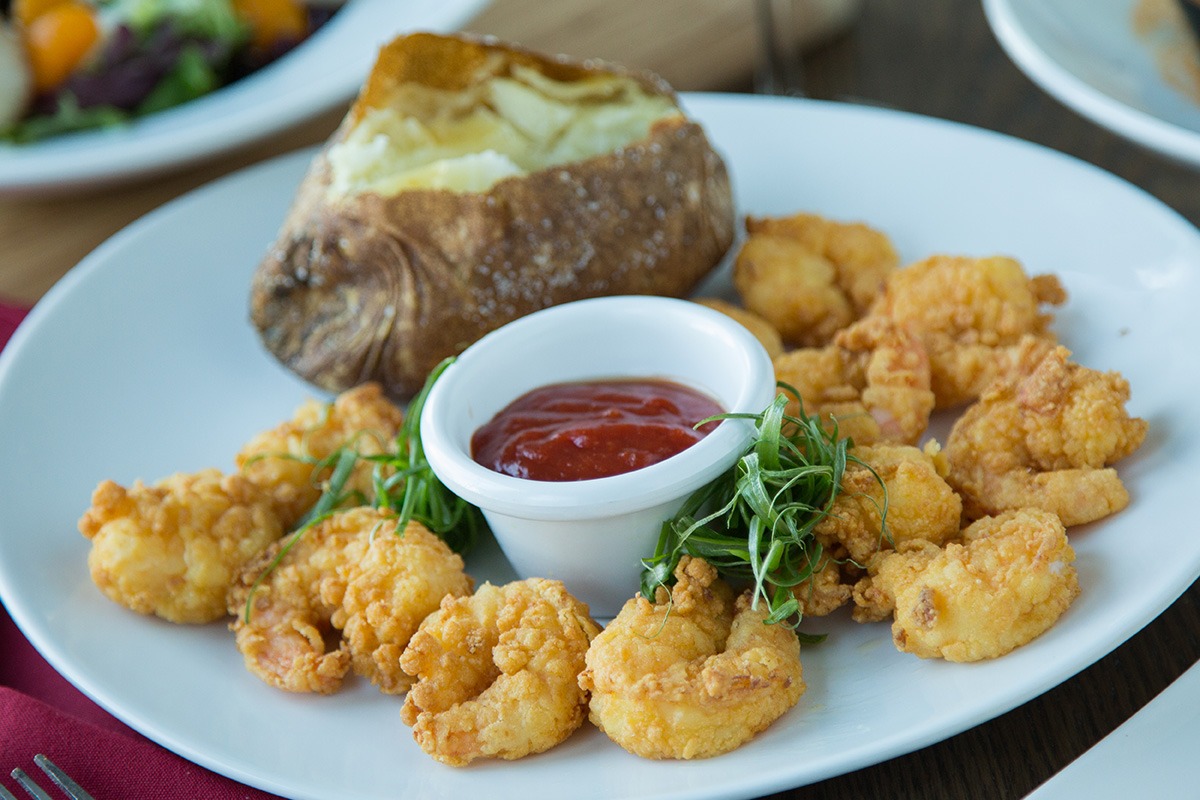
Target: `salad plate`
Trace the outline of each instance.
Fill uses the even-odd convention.
[[[1013,62],[1047,93],[1086,118],[1142,146],[1194,166],[1200,166],[1200,45],[1188,27],[1177,0],[1060,0],[1050,3],[1039,0],[983,0],[983,7],[994,34]]]
[[[230,778],[297,800],[368,800],[478,796],[524,800],[536,792],[586,798],[724,798],[761,796],[878,763],[981,724],[1039,695],[1112,651],[1164,610],[1200,575],[1200,541],[1187,524],[1200,457],[1200,422],[1193,411],[1200,375],[1167,366],[1190,362],[1200,330],[1200,233],[1180,216],[1142,191],[1092,166],[1028,143],[965,126],[886,110],[795,99],[685,94],[685,106],[703,123],[730,168],[740,213],[763,215],[811,211],[842,220],[861,220],[889,234],[906,262],[935,253],[1016,256],[1031,274],[1056,272],[1070,295],[1054,327],[1080,364],[1123,373],[1133,385],[1129,411],[1150,421],[1150,437],[1119,469],[1134,500],[1117,516],[1070,531],[1082,593],[1054,629],[1003,658],[969,665],[922,660],[894,649],[888,624],[858,625],[842,614],[805,621],[805,630],[829,634],[824,642],[802,648],[806,692],[796,707],[746,746],[724,756],[693,762],[656,762],[631,756],[589,725],[547,753],[512,762],[482,762],[460,770],[436,763],[419,749],[399,717],[400,701],[356,680],[335,696],[296,696],[271,688],[246,671],[226,625],[178,626],[128,612],[103,597],[87,575],[88,543],[75,529],[95,485],[107,477],[124,484],[207,467],[232,468],[233,454],[250,436],[283,420],[314,390],[284,370],[260,346],[247,309],[250,276],[284,216],[312,153],[302,152],[253,167],[172,202],[121,232],[78,265],[36,306],[0,357],[0,452],[17,455],[0,461],[0,597],[17,625],[55,668],[114,715],[163,746]],[[466,561],[477,582],[509,580],[514,573],[491,541]],[[702,293],[731,293],[728,262],[715,271]]]
[[[370,70],[380,45],[401,33],[418,29],[444,33],[457,30],[486,6],[487,0],[349,0],[327,24],[285,56],[240,80],[188,103],[143,117],[127,125],[63,135],[27,144],[0,143],[0,194],[83,187],[156,173],[203,159],[268,136],[303,121],[352,98]]]

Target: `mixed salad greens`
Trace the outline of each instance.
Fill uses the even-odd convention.
[[[329,20],[345,0],[39,0],[0,0],[0,142],[27,143],[69,132],[114,126],[181,104],[211,92],[265,66],[299,44]]]

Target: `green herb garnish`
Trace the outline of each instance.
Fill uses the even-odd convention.
[[[421,442],[420,417],[429,393],[437,379],[454,360],[451,356],[439,363],[430,374],[421,390],[411,400],[391,452],[371,455],[360,454],[352,441],[343,445],[324,459],[314,462],[316,473],[332,468],[332,473],[319,499],[300,522],[298,528],[308,527],[339,508],[369,504],[395,512],[398,516],[396,531],[400,532],[414,519],[443,539],[456,552],[464,554],[474,547],[484,523],[479,509],[455,495],[440,482],[430,467]],[[359,462],[374,463],[372,481],[374,498],[368,498],[358,491],[346,489],[346,483]]]
[[[454,360],[451,356],[439,363],[429,375],[423,387],[411,401],[396,439],[394,452],[377,455],[363,455],[349,442],[322,460],[313,460],[315,472],[319,473],[331,468],[331,475],[317,501],[297,524],[287,543],[256,579],[250,590],[245,609],[245,620],[249,623],[253,597],[258,587],[309,529],[341,508],[372,503],[376,507],[397,512],[395,535],[401,535],[409,522],[416,520],[444,540],[451,549],[463,555],[474,547],[485,524],[479,509],[451,492],[438,479],[426,459],[420,436],[420,416],[428,395],[437,379]],[[368,499],[362,492],[345,488],[354,470],[360,461],[373,462],[373,499]]]
[[[658,586],[670,587],[680,558],[685,554],[703,558],[725,578],[752,583],[755,603],[766,601],[769,609],[768,622],[777,623],[800,617],[800,607],[791,590],[811,577],[822,565],[823,548],[813,535],[813,528],[831,512],[848,462],[863,463],[848,452],[854,446],[851,440],[838,438],[836,420],[829,430],[801,409],[796,417],[785,413],[788,396],[781,392],[770,406],[759,414],[722,414],[711,419],[752,419],[755,426],[754,442],[729,471],[691,495],[676,515],[664,522],[654,556],[643,560],[642,594],[653,603]],[[780,387],[798,398],[797,390],[781,382]]]
[[[455,552],[465,553],[474,547],[485,523],[479,509],[451,492],[434,474],[425,455],[420,435],[420,417],[429,393],[437,379],[456,360],[451,356],[439,363],[430,374],[420,392],[412,399],[397,438],[397,452],[389,455],[366,457],[377,463],[375,474],[376,505],[397,511],[399,517],[398,526],[399,531],[411,520],[416,520],[443,539]]]

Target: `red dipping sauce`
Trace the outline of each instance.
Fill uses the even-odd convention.
[[[499,473],[540,481],[577,481],[611,476],[653,465],[692,446],[718,425],[713,421],[695,430],[695,423],[724,411],[713,399],[697,391],[670,381],[650,379],[618,379],[547,385],[521,396],[475,432],[470,443],[473,460]]]

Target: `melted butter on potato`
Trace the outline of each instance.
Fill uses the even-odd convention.
[[[328,156],[333,175],[331,193],[344,196],[368,192],[391,195],[410,189],[443,189],[460,192],[483,192],[503,179],[607,153],[647,136],[654,121],[681,113],[669,97],[651,95],[630,77],[602,75],[571,82],[558,81],[527,67],[515,66],[507,76],[496,76],[477,85],[467,94],[412,83],[399,86],[392,104],[367,110],[343,141],[331,147]]]

